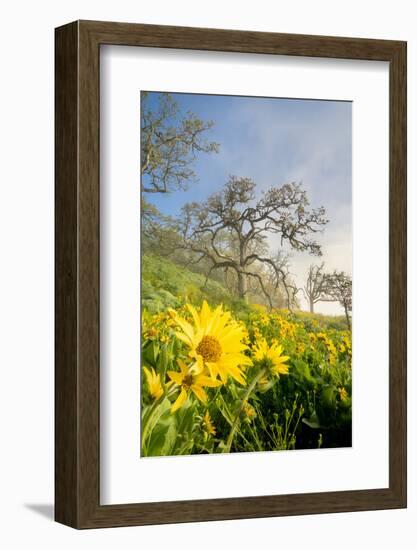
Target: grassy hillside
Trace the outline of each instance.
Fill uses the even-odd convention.
[[[142,256],[142,306],[152,313],[164,311],[169,307],[176,308],[186,302],[199,305],[205,298],[211,304],[222,303],[234,310],[244,311],[249,309],[245,303],[232,297],[229,291],[218,282],[209,279],[205,285],[205,276],[191,271],[185,267],[177,265],[168,259],[147,253]]]
[[[152,313],[164,312],[168,307],[177,308],[187,302],[198,306],[206,299],[211,306],[223,303],[227,308],[232,310],[237,317],[245,319],[248,314],[253,311],[266,311],[266,307],[256,304],[249,305],[231,295],[230,291],[217,281],[209,279],[205,285],[205,277],[173,262],[167,258],[148,253],[142,256],[142,307]],[[344,316],[329,316],[318,314],[312,314],[300,311],[293,314],[293,321],[304,323],[309,329],[313,326],[339,330],[346,330],[347,326]]]

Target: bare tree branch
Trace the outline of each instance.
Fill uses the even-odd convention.
[[[183,247],[194,253],[202,255],[210,263],[209,274],[216,268],[234,272],[237,281],[238,295],[243,299],[247,299],[248,290],[248,279],[256,280],[271,308],[273,302],[271,292],[266,286],[264,279],[266,272],[270,272],[275,285],[274,293],[280,287],[284,289],[287,297],[287,305],[290,310],[298,290],[291,279],[288,269],[287,257],[280,253],[273,257],[269,250],[268,237],[275,234],[279,235],[282,243],[286,242],[296,251],[306,251],[313,255],[321,255],[321,247],[311,235],[320,232],[328,221],[325,217],[324,208],[310,209],[306,193],[299,184],[293,183],[269,189],[256,201],[256,184],[250,179],[231,176],[221,192],[213,194],[204,203],[187,203],[183,208],[180,222]]]
[[[309,304],[310,313],[313,313],[315,304],[321,301],[332,302],[337,301],[335,297],[330,294],[330,282],[329,275],[324,272],[324,262],[319,265],[311,265],[308,272],[306,283],[303,289],[302,288],[305,297]]]
[[[192,113],[182,114],[177,103],[170,93],[160,93],[155,105],[151,105],[149,93],[143,91],[142,95],[141,120],[141,191],[147,193],[166,193],[178,189],[186,189],[189,183],[197,179],[192,167],[197,153],[205,153],[218,152],[219,144],[205,140],[205,135],[213,126],[213,121],[203,121]]]
[[[343,271],[334,271],[329,277],[329,293],[334,299],[340,303],[344,310],[347,323],[349,330],[351,326],[350,314],[352,310],[352,278]]]

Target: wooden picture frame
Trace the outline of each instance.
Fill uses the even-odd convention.
[[[250,518],[397,508],[406,507],[406,42],[163,26],[85,21],[77,21],[56,29],[56,276],[55,465],[55,517],[58,522],[77,528],[92,528]],[[100,505],[99,490],[100,401],[99,306],[99,200],[99,66],[100,46],[106,44],[182,49],[381,61],[389,62],[389,205],[389,263],[389,488],[317,493],[116,505]]]

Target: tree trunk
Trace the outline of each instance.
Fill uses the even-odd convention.
[[[314,313],[314,303],[313,299],[310,299],[310,313]]]
[[[344,306],[344,309],[347,323],[349,331],[350,329],[351,331],[351,324],[349,315],[348,310],[346,306]]]
[[[246,275],[242,274],[243,273],[238,272],[238,293],[240,298],[246,302],[248,301],[247,294],[247,282]]]

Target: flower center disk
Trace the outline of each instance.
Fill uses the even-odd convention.
[[[193,385],[194,381],[194,377],[192,374],[188,374],[183,378],[182,385],[183,387],[188,388],[189,388]]]
[[[221,346],[219,342],[215,337],[206,335],[202,339],[196,349],[197,353],[202,356],[205,362],[215,362],[219,360],[222,354],[222,350]]]

